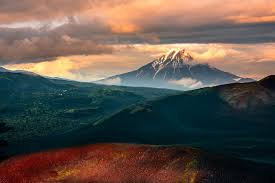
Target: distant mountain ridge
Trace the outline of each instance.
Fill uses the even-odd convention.
[[[0,67],[0,72],[8,72],[10,71],[2,67]]]
[[[253,79],[245,78],[240,77],[230,73],[222,71],[207,64],[197,63],[190,54],[183,49],[173,49],[159,58],[144,66],[134,71],[110,77],[99,81],[101,83],[112,83],[112,81],[117,81],[114,84],[130,86],[138,86],[153,87],[162,88],[181,89],[185,90],[199,88],[207,86],[212,86],[237,82],[241,83],[246,82],[250,82],[254,81]]]
[[[7,72],[16,73],[20,73],[32,75],[39,75],[33,72],[22,70],[10,70],[3,67],[0,67],[0,72]]]

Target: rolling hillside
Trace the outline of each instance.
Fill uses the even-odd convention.
[[[199,147],[211,151],[228,154],[247,159],[275,163],[275,137],[274,132],[275,122],[275,106],[274,75],[257,82],[225,85],[211,88],[207,88],[191,91],[157,100],[131,106],[109,117],[99,120],[95,123],[84,128],[57,136],[46,137],[23,145],[21,150],[14,153],[38,151],[44,149],[55,148],[100,142],[120,142],[146,144],[182,144],[194,147]],[[49,143],[54,139],[54,143]]]
[[[82,83],[78,82],[45,78],[38,75],[33,75],[22,73],[0,72],[0,121],[3,127],[3,133],[0,134],[0,139],[9,143],[38,137],[66,132],[90,124],[101,118],[112,114],[132,104],[139,102],[177,93],[179,91],[167,90],[162,90],[147,88],[135,88],[98,85],[90,83]]]

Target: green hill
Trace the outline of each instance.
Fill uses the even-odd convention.
[[[110,115],[132,104],[154,98],[178,93],[178,91],[153,89],[147,88],[136,88],[111,86],[97,85],[96,84],[45,78],[38,75],[34,75],[21,73],[0,72],[0,122],[4,127],[10,129],[0,134],[0,139],[10,143],[23,140],[36,138],[37,137],[62,133],[69,131],[91,124],[104,116]]]

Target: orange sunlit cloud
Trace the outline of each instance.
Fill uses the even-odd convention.
[[[275,49],[275,44],[251,45],[221,44],[185,44],[153,45],[148,44],[144,45],[139,44],[130,46],[121,45],[117,45],[117,51],[112,54],[93,56],[80,56],[62,57],[52,61],[29,64],[24,64],[8,65],[7,68],[12,69],[22,69],[34,72],[43,75],[55,77],[63,77],[76,80],[85,81],[93,81],[132,70],[136,69],[142,65],[146,64],[165,53],[170,49],[175,48],[185,48],[192,56],[196,62],[203,63],[208,63],[216,67],[244,77],[252,77],[256,79],[259,79],[272,73],[274,73],[275,61],[275,54],[271,51]]]
[[[260,23],[271,22],[275,22],[275,15],[271,15],[273,16],[262,16],[258,17],[242,16],[234,16],[228,17],[228,20],[231,20],[237,23]]]
[[[112,32],[117,33],[128,33],[137,32],[139,31],[139,27],[137,25],[133,24],[125,23],[121,24],[117,23],[110,23],[111,28]]]
[[[140,31],[153,26],[166,24],[168,26],[172,24],[182,24],[188,26],[196,26],[222,21],[232,21],[236,23],[274,22],[275,18],[275,2],[271,0],[254,0],[250,1],[230,0],[223,1],[215,0],[190,1],[184,0],[176,0],[172,1],[162,0],[155,1],[157,0],[140,1],[134,0],[127,3],[120,4],[115,6],[106,7],[102,7],[96,10],[90,11],[86,16],[93,16],[96,14],[104,18],[107,23],[113,27],[123,27],[123,25],[132,27],[128,29],[126,27],[127,33]],[[113,28],[114,32],[119,32],[117,28]],[[125,31],[119,31],[123,33]],[[223,8],[216,8],[221,7]]]

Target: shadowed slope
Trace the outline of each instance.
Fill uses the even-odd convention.
[[[13,147],[14,153],[30,152],[44,149],[71,146],[82,144],[88,144],[98,142],[119,142],[149,144],[184,144],[189,146],[198,147],[216,152],[232,154],[242,158],[250,159],[275,163],[275,136],[274,132],[275,124],[275,109],[274,92],[268,88],[261,85],[261,82],[253,82],[255,83],[233,84],[210,88],[206,88],[168,97],[161,99],[131,106],[109,117],[100,120],[93,124],[69,133],[65,133],[57,136],[48,137],[22,145],[22,148],[18,149],[18,144]]]
[[[267,77],[261,80],[260,79],[260,84],[267,88],[272,89],[270,90],[275,90],[275,75],[271,75]]]

